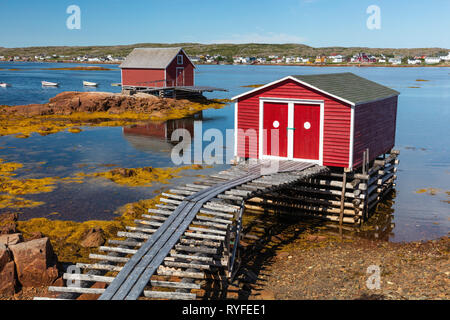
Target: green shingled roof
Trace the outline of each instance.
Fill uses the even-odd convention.
[[[387,87],[361,77],[349,72],[345,73],[320,74],[314,75],[293,75],[292,77],[308,84],[320,90],[355,104],[359,104],[372,101],[399,95],[400,93]]]

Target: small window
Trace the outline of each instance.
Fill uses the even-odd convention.
[[[178,55],[177,58],[177,63],[178,65],[182,65],[183,63],[183,55]]]

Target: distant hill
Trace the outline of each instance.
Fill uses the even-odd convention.
[[[189,55],[214,55],[219,54],[223,56],[233,56],[237,55],[248,56],[258,56],[279,55],[309,56],[337,54],[350,55],[360,52],[370,53],[375,55],[382,54],[389,56],[396,54],[407,56],[424,55],[447,55],[450,50],[445,48],[379,48],[357,47],[322,47],[316,48],[301,44],[215,44],[181,43],[168,44],[156,43],[137,43],[139,44],[108,46],[64,46],[42,47],[6,48],[0,47],[0,55],[5,56],[25,56],[30,57],[43,54],[48,55],[78,56],[81,55],[105,56],[110,54],[114,56],[125,56],[129,54],[133,48],[144,47],[172,47],[179,46],[184,48]]]

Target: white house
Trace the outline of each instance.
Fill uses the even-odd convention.
[[[333,63],[342,63],[344,61],[344,57],[341,55],[337,55],[333,56],[329,56],[328,59]]]
[[[450,51],[447,56],[441,56],[440,59],[444,61],[450,61]]]
[[[295,58],[291,57],[287,57],[286,59],[286,63],[288,64],[293,63],[295,62]]]
[[[413,65],[417,65],[422,63],[423,62],[419,59],[409,59],[407,60],[408,64]]]
[[[267,60],[264,58],[259,57],[259,58],[256,59],[257,62],[261,64],[265,64]]]
[[[394,65],[397,65],[401,64],[401,58],[389,58],[388,62]]]
[[[426,57],[425,59],[425,63],[428,64],[435,64],[440,63],[441,59],[440,57]]]

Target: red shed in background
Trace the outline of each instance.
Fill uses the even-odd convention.
[[[119,66],[121,69],[122,87],[158,88],[173,87],[194,86],[194,72],[195,66],[182,48],[177,47],[175,48],[136,48],[129,54],[123,63]]]
[[[368,150],[370,162],[378,156],[388,152],[394,147],[395,141],[397,104],[399,92],[351,73],[335,73],[329,74],[289,76],[237,96],[232,99],[236,101],[235,108],[235,156],[239,158],[274,159],[285,159],[306,161],[326,166],[353,169],[362,165],[364,151]]]

